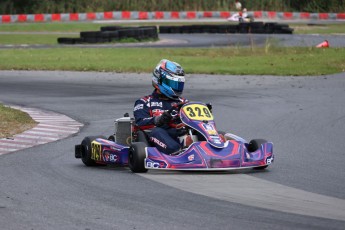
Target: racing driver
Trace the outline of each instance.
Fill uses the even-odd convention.
[[[187,102],[187,100],[181,97],[183,91],[185,80],[185,74],[183,68],[178,63],[163,59],[158,64],[153,71],[152,82],[154,89],[152,94],[141,98],[136,101],[134,107],[134,112],[135,122],[139,129],[145,131],[148,135],[150,140],[158,150],[166,154],[173,155],[179,152],[182,147],[178,139],[181,129],[179,129],[180,122],[175,121],[171,112],[177,104]]]

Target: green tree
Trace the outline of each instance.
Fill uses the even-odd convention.
[[[93,1],[78,0],[0,0],[0,14],[22,14],[45,13],[60,13],[83,12],[114,11],[122,11],[126,10],[133,11],[184,11],[189,10],[206,11],[229,10],[234,10],[234,4],[235,0],[91,0]],[[292,11],[315,12],[345,12],[345,0],[242,0],[242,6],[250,10],[279,11]]]

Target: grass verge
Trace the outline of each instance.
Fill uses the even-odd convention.
[[[0,28],[0,32],[6,32],[0,35],[0,44],[7,45],[11,44],[15,45],[22,44],[36,44],[53,45],[57,44],[57,37],[79,37],[79,33],[82,31],[99,31],[102,26],[108,26],[114,24],[100,23],[102,24],[94,23],[22,23],[17,24],[3,24]],[[345,23],[339,23],[337,24],[290,24],[290,27],[295,29],[294,34],[345,34]],[[116,24],[122,26],[144,26],[173,25],[201,24],[196,22],[155,22],[137,23],[137,24],[124,22]],[[203,22],[203,24],[221,24],[220,22]],[[223,24],[238,24],[234,23],[224,22]]]
[[[57,41],[58,37],[78,37],[78,34],[74,35],[56,34],[24,34],[26,35],[20,34],[1,34],[0,39],[0,44],[7,45],[21,45],[25,44],[30,45],[36,44],[45,45],[52,45],[57,44]]]
[[[0,61],[0,70],[58,70],[81,71],[127,72],[151,72],[153,67],[160,59],[165,58],[173,60],[178,62],[184,66],[187,73],[222,74],[247,75],[285,75],[294,76],[317,75],[333,74],[345,71],[345,48],[331,48],[327,49],[307,48],[282,48],[271,46],[267,43],[266,47],[260,48],[253,47],[249,48],[227,47],[229,48],[204,48],[200,49],[190,48],[166,48],[162,49],[146,48],[63,48],[41,49],[15,49],[1,50]]]
[[[345,23],[341,23],[337,24],[293,24],[289,27],[294,28],[294,33],[297,34],[341,34],[345,35]]]
[[[37,124],[28,114],[19,110],[13,109],[0,104],[0,138],[5,138],[10,137],[18,133],[20,133],[33,127]]]
[[[2,24],[0,28],[0,32],[56,32],[67,33],[71,32],[78,33],[81,31],[98,31],[103,26],[110,26],[115,24],[105,23],[76,23],[70,22],[72,23],[28,23],[6,24]],[[345,33],[345,23],[329,24],[303,24],[289,23],[290,27],[295,29],[294,33],[301,34],[334,34]],[[171,22],[153,22],[131,23],[122,22],[115,25],[124,26],[147,26],[170,25],[181,25],[204,24],[238,24],[224,20],[224,22]]]

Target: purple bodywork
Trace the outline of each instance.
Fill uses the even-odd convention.
[[[243,139],[232,134],[225,134],[226,137],[231,137],[230,140],[225,140],[222,136],[218,134],[212,114],[208,109],[205,104],[192,102],[183,105],[180,110],[180,120],[188,127],[198,131],[205,139],[195,142],[177,155],[167,155],[158,151],[155,147],[146,147],[145,168],[150,169],[179,170],[195,170],[199,171],[208,170],[228,170],[244,168],[264,167],[269,165],[274,161],[273,148],[273,144],[270,142],[263,143],[255,152],[248,152],[248,143]],[[128,166],[128,160],[129,146],[118,144],[112,141],[98,138],[92,142],[92,153],[91,158],[101,164],[116,164],[124,166]]]

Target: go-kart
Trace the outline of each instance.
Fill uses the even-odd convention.
[[[107,138],[103,136],[85,137],[80,144],[75,146],[75,158],[81,158],[83,163],[87,166],[103,165],[114,164],[122,166],[129,166],[132,172],[139,173],[143,173],[148,171],[148,169],[167,170],[221,171],[247,168],[264,169],[270,165],[274,160],[273,147],[272,143],[262,139],[255,139],[248,142],[242,138],[230,133],[217,131],[213,115],[211,112],[211,106],[198,102],[190,102],[178,105],[168,112],[173,115],[174,119],[179,119],[182,125],[183,132],[179,138],[183,149],[172,155],[168,155],[159,151],[149,139],[149,133],[141,130],[135,125],[134,120],[127,114],[115,121],[115,130],[114,134]],[[193,141],[188,146],[184,145],[187,136]]]

